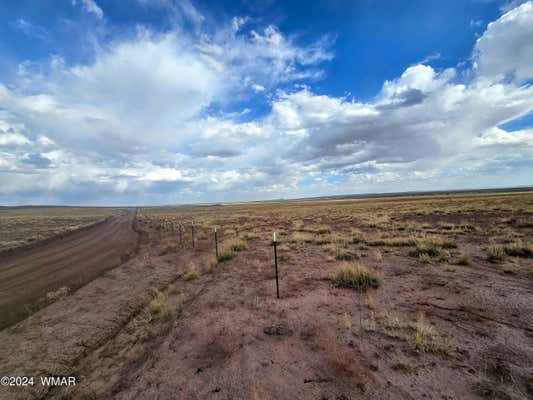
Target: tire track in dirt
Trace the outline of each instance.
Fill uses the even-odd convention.
[[[135,252],[138,240],[138,235],[133,228],[136,210],[130,209],[123,215],[112,217],[102,223],[44,243],[40,246],[4,254],[0,258],[0,330],[23,319],[39,308],[37,304],[47,293],[66,286],[72,292],[96,278],[106,271],[121,264]]]
[[[0,375],[23,376],[72,375],[80,364],[95,351],[114,339],[151,299],[151,288],[163,288],[183,275],[183,269],[192,252],[186,250],[162,256],[153,256],[154,245],[140,229],[141,235],[141,248],[138,256],[97,278],[70,296],[45,308],[23,321],[0,332],[0,359],[5,360],[0,367]],[[21,399],[54,397],[48,388],[37,385],[33,387],[19,388],[0,388],[0,399]]]

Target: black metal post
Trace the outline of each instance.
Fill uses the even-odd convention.
[[[215,228],[214,233],[215,239],[215,243],[216,257],[218,261],[218,241],[217,232],[217,228]]]
[[[192,223],[191,226],[192,241],[192,245],[193,249],[195,247],[194,232],[194,223]]]
[[[279,291],[278,270],[277,249],[276,235],[274,231],[273,240],[274,253],[275,263],[275,268],[276,288],[277,296],[278,300],[280,298]]]

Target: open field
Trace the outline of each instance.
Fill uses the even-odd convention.
[[[79,232],[68,254],[59,241],[48,242],[46,253],[64,256],[50,259],[47,269],[66,271],[71,265],[76,274],[91,273],[75,290],[50,292],[48,305],[27,318],[0,331],[0,376],[74,375],[79,380],[75,387],[0,387],[0,399],[173,399],[480,399],[532,399],[533,395],[533,192],[520,193],[472,194],[238,204],[207,206],[147,207],[117,218],[132,228],[132,235],[112,234],[98,238],[107,228],[94,235],[92,243],[75,258],[90,230]],[[19,291],[36,280],[35,268],[24,269],[26,253],[15,253],[8,265],[0,258],[0,272],[20,281]],[[79,265],[80,260],[103,255],[101,241],[108,243],[108,251],[134,248],[113,268],[97,269],[106,260]],[[277,231],[281,299],[276,299],[272,232]],[[22,305],[11,286],[5,286],[0,294],[14,299],[10,307]],[[218,227],[219,257],[215,257],[213,228]],[[195,246],[190,242],[194,222]]]
[[[28,245],[86,227],[98,222],[118,212],[116,208],[67,207],[50,207],[28,206],[26,207],[0,207],[0,252]]]

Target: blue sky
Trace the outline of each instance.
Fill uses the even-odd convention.
[[[0,204],[158,204],[250,200],[356,193],[532,185],[533,147],[533,2],[488,0],[383,2],[371,1],[280,1],[60,0],[3,2],[0,6]]]

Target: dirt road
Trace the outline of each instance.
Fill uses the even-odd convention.
[[[15,251],[11,254],[0,255],[0,330],[23,319],[39,308],[38,303],[50,292],[66,286],[72,291],[91,281],[104,272],[126,260],[135,250],[138,236],[132,227],[135,216],[135,210],[131,209],[94,226],[65,236],[28,250]]]

